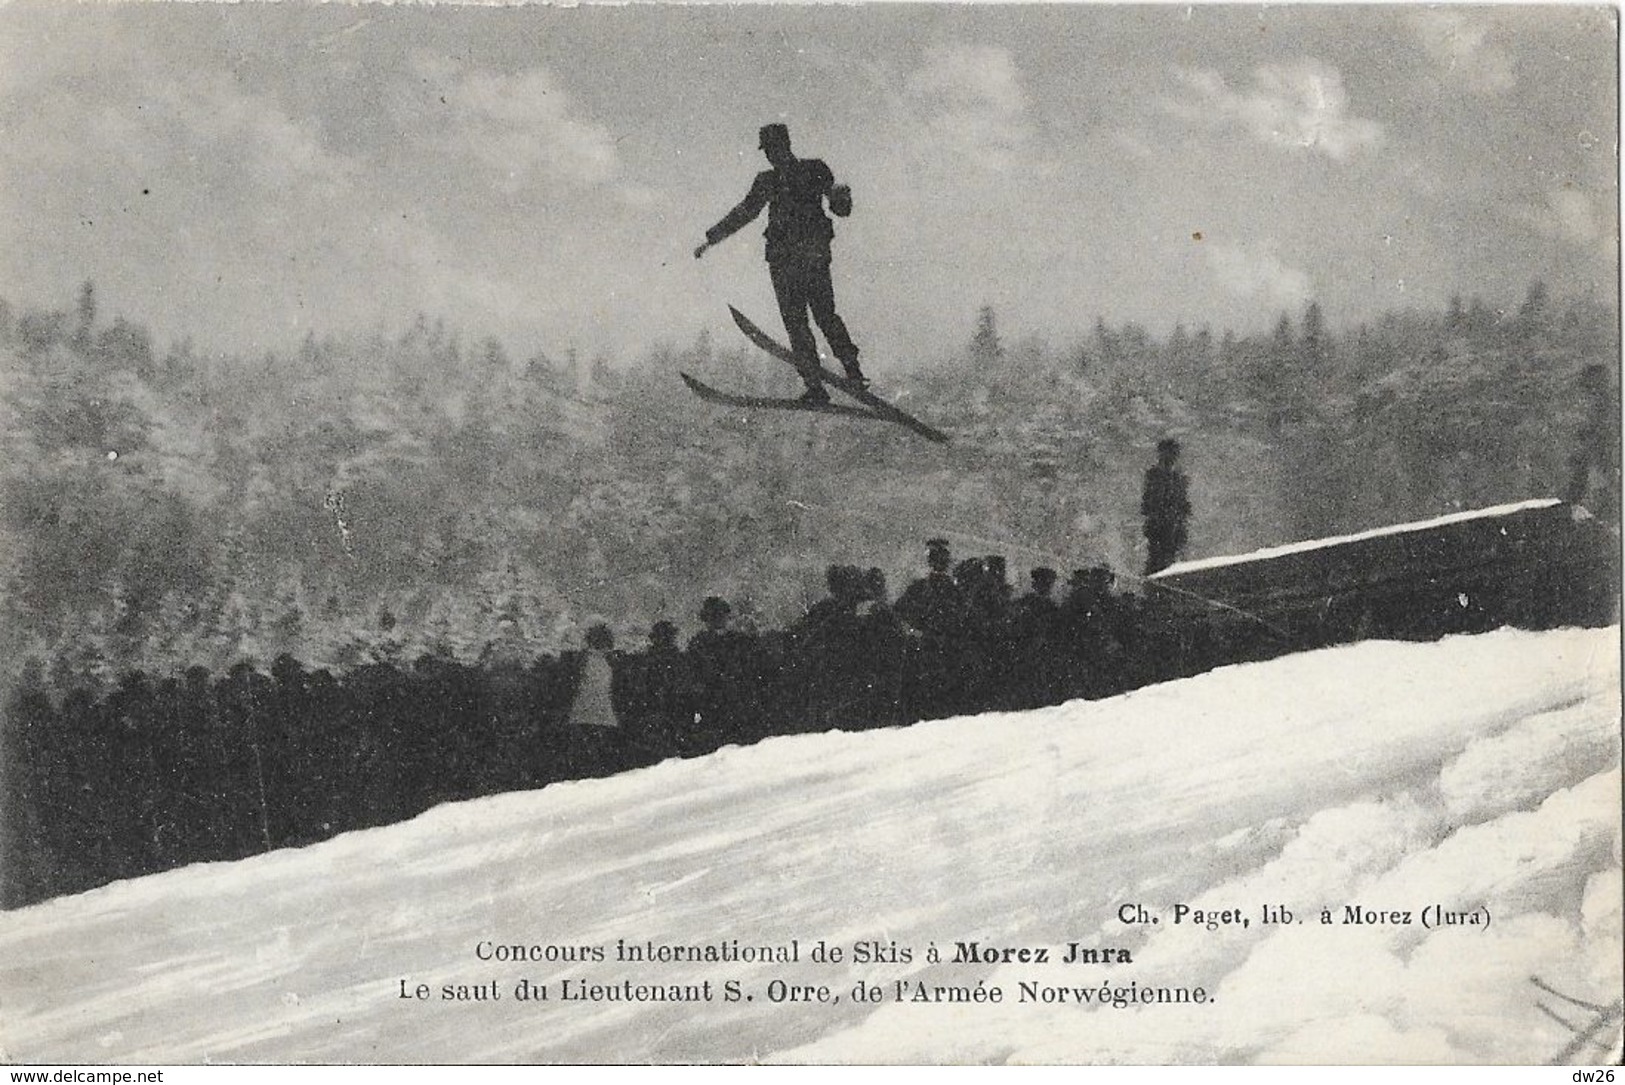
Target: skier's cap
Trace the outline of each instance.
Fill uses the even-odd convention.
[[[1180,450],[1180,443],[1175,439],[1170,437],[1160,440],[1157,445],[1157,451],[1162,454],[1171,453],[1178,453]]]
[[[950,547],[948,540],[939,537],[927,540],[926,545],[928,550],[948,550]]]
[[[790,139],[788,130],[786,125],[782,123],[771,123],[761,127],[759,131],[759,149],[765,149],[771,145],[788,145]]]
[[[701,620],[713,617],[725,617],[731,614],[731,606],[722,598],[715,596],[709,596],[703,602],[700,610]]]

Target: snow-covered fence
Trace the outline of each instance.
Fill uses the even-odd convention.
[[[1455,514],[1338,537],[1285,545],[1242,555],[1179,563],[1149,578],[1148,585],[1176,624],[1195,626],[1242,658],[1365,639],[1427,639],[1510,626],[1531,629],[1603,625],[1617,619],[1617,534],[1579,508],[1550,498]]]

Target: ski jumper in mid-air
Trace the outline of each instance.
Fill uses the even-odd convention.
[[[807,387],[801,399],[824,403],[830,398],[819,375],[817,347],[809,321],[809,311],[850,380],[868,384],[857,362],[859,353],[836,309],[831,274],[831,244],[834,234],[833,224],[825,214],[825,201],[831,213],[844,218],[852,211],[850,188],[836,183],[831,169],[821,160],[795,157],[786,125],[774,123],[761,127],[759,147],[773,168],[758,173],[745,199],[706,232],[706,240],[695,251],[696,259],[768,209],[765,253],[781,315],[795,356],[806,361],[797,367]]]

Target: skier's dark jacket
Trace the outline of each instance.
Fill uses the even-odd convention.
[[[746,197],[706,233],[707,242],[713,245],[729,237],[757,217],[765,205],[769,211],[765,233],[767,258],[770,262],[799,255],[828,256],[829,244],[834,235],[833,225],[824,213],[824,200],[828,198],[830,211],[843,218],[852,211],[849,189],[841,188],[837,194],[833,172],[820,159],[797,159],[785,167],[762,171],[756,177]]]

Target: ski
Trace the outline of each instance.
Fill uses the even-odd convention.
[[[871,409],[875,416],[900,425],[934,442],[946,444],[950,441],[946,435],[885,400],[844,375],[837,375],[819,365],[818,372],[821,379]],[[804,364],[791,350],[765,333],[736,308],[730,306],[730,311],[737,326],[756,346],[800,370]]]
[[[793,398],[738,395],[721,391],[681,371],[680,376],[688,387],[701,399],[729,406],[744,408],[758,408],[805,411],[881,421],[890,421],[870,410],[825,401],[819,402]]]

